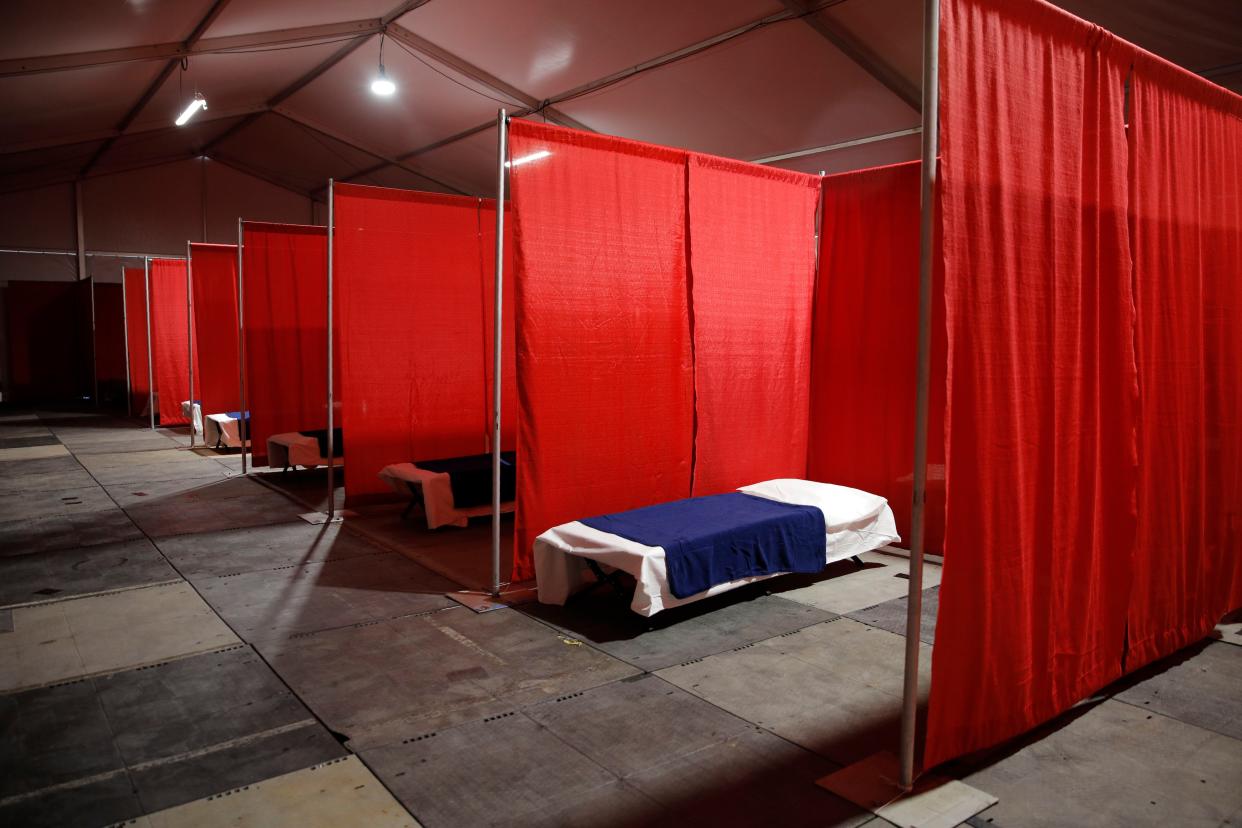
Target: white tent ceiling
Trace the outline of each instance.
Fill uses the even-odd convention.
[[[917,157],[921,0],[520,0],[58,0],[8,0],[0,6],[0,191],[22,189],[204,155],[297,192],[319,195],[328,178],[483,195],[493,187],[496,108],[533,112],[553,122],[750,160],[896,133],[892,138],[778,163],[804,170],[838,170]],[[1059,0],[1061,5],[1230,88],[1242,91],[1242,4],[1217,0]],[[377,98],[367,90],[379,62],[381,31],[387,72],[400,86],[392,98]],[[183,129],[171,124],[196,89],[206,96],[210,107]]]

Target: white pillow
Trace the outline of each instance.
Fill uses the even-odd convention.
[[[763,498],[786,503],[819,507],[824,513],[827,532],[831,533],[871,522],[888,506],[885,498],[861,490],[832,484],[796,479],[775,479],[739,488],[740,492]]]

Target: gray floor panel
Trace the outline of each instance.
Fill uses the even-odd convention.
[[[73,458],[44,458],[40,460],[1,462],[0,467],[4,466],[43,462],[43,460],[69,460],[73,462],[73,469],[16,475],[0,475],[0,497],[8,497],[19,492],[44,492],[83,488],[96,486],[96,482],[89,473],[82,469]]]
[[[59,515],[81,514],[116,509],[116,504],[101,487],[92,483],[88,486],[52,491],[22,491],[6,493],[0,500],[0,522]]]
[[[204,598],[242,638],[253,641],[275,638],[447,608],[455,604],[443,594],[457,586],[396,553],[384,553],[289,568],[273,569],[196,581],[197,587]]]
[[[95,680],[99,698],[114,732],[115,743],[127,765],[134,765],[200,749],[311,718],[306,709],[250,648],[245,647],[176,660],[151,668],[127,671]]]
[[[35,476],[83,470],[81,464],[72,456],[58,456],[41,458],[0,462],[0,481],[5,481],[5,485],[11,485],[16,480],[26,479]]]
[[[339,524],[312,525],[300,520],[289,523],[161,538],[157,544],[165,556],[190,580],[328,561],[337,561],[386,551],[347,531]]]
[[[155,547],[145,538],[117,543],[0,557],[0,606],[53,599],[174,580],[180,577]]]
[[[0,436],[0,449],[7,448],[15,448],[50,445],[56,445],[61,442],[54,436],[49,434],[45,435],[11,436]]]
[[[858,826],[870,821],[872,814],[814,785],[816,780],[838,769],[834,764],[768,732],[753,728],[735,735],[720,744],[681,757],[626,778],[626,782],[667,808],[670,814],[669,824],[739,826],[765,825],[780,826]]]
[[[189,490],[167,495],[149,494],[142,501],[124,505],[134,522],[152,537],[162,537],[180,534],[290,522],[297,519],[302,509],[284,497],[242,477],[233,477],[193,487]]]
[[[354,748],[386,744],[436,728],[481,718],[636,674],[636,669],[579,643],[569,643],[547,627],[509,609],[480,614],[458,607],[422,617],[405,618],[320,633],[260,647],[275,670],[328,726],[349,738]]]
[[[550,824],[542,816],[579,804],[601,790],[612,792],[617,781],[615,776],[521,713],[511,713],[489,720],[465,724],[417,740],[361,752],[361,757],[402,803],[427,827]]]
[[[687,606],[664,611],[651,618],[644,618],[631,611],[627,602],[604,590],[576,597],[565,607],[536,604],[523,605],[519,610],[552,624],[606,652],[643,670],[652,671],[790,632],[838,617],[823,610],[764,594],[758,584]]]
[[[96,512],[71,515],[59,515],[0,522],[0,556],[16,555],[117,542],[141,538],[142,533],[122,510],[114,509]]]
[[[230,747],[130,771],[144,809],[150,812],[160,810],[289,773],[346,755],[346,750],[321,725],[312,722],[306,726],[261,736]]]
[[[629,776],[711,747],[754,726],[652,675],[643,675],[573,694],[526,708],[523,712],[567,743],[619,777]]]
[[[108,720],[91,681],[83,680],[52,687],[9,694],[0,697],[0,800],[122,768],[123,760],[114,744]]]
[[[51,791],[6,805],[0,805],[0,825],[24,828],[95,828],[129,820],[142,815],[143,809],[128,774],[122,772],[93,782],[61,790]]]
[[[1116,699],[1142,708],[1148,712],[1167,716],[1192,725],[1242,740],[1242,655],[1242,648],[1225,643],[1214,642],[1198,648],[1193,648],[1144,670],[1129,680],[1138,682],[1115,695]]]
[[[906,631],[906,623],[909,598],[904,596],[869,608],[847,613],[848,617],[878,628],[904,636]],[[920,639],[925,643],[933,645],[934,641],[938,604],[939,586],[924,589],[921,610],[921,628]]]

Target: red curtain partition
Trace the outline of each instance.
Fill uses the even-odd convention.
[[[516,120],[510,130],[517,276],[515,307],[518,335],[518,480],[514,580],[533,578],[532,542],[538,534],[556,524],[580,517],[686,497],[690,494],[694,431],[694,402],[686,253],[686,152]]]
[[[190,244],[196,360],[195,382],[197,399],[201,400],[203,415],[238,411],[240,407],[240,383],[238,354],[237,247],[233,245]]]
[[[502,427],[501,444],[504,451],[514,450],[516,445],[517,395],[515,325],[515,282],[512,210],[506,208],[504,231],[504,271],[502,319]],[[482,282],[483,356],[484,363],[485,399],[484,424],[490,451],[491,415],[493,405],[495,290],[495,199],[486,199],[481,202],[479,212],[480,241],[479,250],[479,271]]]
[[[354,185],[336,185],[334,192],[334,269],[340,326],[340,365],[344,379],[341,423],[347,447],[346,497],[351,504],[391,491],[376,475],[387,464],[484,453],[487,443],[482,281],[480,269],[480,220],[478,199]]]
[[[120,284],[94,283],[95,344],[96,374],[102,403],[116,405],[124,400],[124,387],[126,379],[125,330],[123,289]]]
[[[249,432],[255,464],[265,464],[267,440],[272,434],[327,428],[327,233],[325,227],[245,222],[243,226],[243,309],[246,407],[251,413]]]
[[[144,268],[125,268],[123,272],[123,282],[125,317],[125,330],[128,358],[127,366],[130,392],[129,413],[134,416],[140,415],[149,403],[150,390],[148,328],[146,301],[146,278]]]
[[[181,402],[190,399],[189,378],[189,312],[186,261],[173,259],[152,259],[150,265],[151,338],[153,346],[155,387],[159,397],[159,421],[162,426],[185,424],[189,421],[182,415]]]
[[[766,479],[806,476],[811,356],[811,311],[815,280],[815,219],[819,189],[819,177],[691,153],[688,177],[690,272],[696,424],[693,477],[693,495],[717,494]]]
[[[89,362],[83,359],[83,353],[89,355],[89,317],[83,326],[79,306],[82,291],[90,289],[87,282],[54,282],[10,281],[5,289],[9,354],[9,379],[12,398],[20,402],[65,402],[79,399],[90,391]]]
[[[1154,57],[1141,53],[1135,61],[1131,118],[1133,157],[1131,172],[1138,326],[1136,338],[1141,398],[1139,426],[1138,536],[1134,565],[1135,576],[1129,610],[1129,669],[1136,668],[1207,636],[1224,613],[1242,605],[1242,561],[1239,541],[1242,521],[1242,252],[1242,99]]]
[[[909,540],[913,477],[913,448],[917,358],[920,192],[920,165],[916,162],[825,177],[820,247],[820,274],[815,306],[808,476],[812,479],[846,485],[881,495],[888,499],[903,539]],[[943,554],[945,494],[944,463],[945,349],[943,275],[938,269],[934,288],[932,368],[929,406],[928,485],[925,515],[925,551]]]
[[[942,58],[943,218],[949,372],[946,547],[932,679],[925,766],[996,743],[1045,721],[1122,674],[1126,593],[1134,532],[1135,400],[1131,266],[1127,228],[1127,154],[1124,124],[1124,88],[1132,50],[1105,32],[1040,1],[943,0]]]

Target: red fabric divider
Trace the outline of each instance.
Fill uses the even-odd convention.
[[[814,320],[808,477],[812,479],[855,487],[887,498],[903,539],[910,541],[917,369],[920,193],[920,164],[916,162],[825,177],[819,274]],[[928,474],[925,516],[925,552],[943,554],[945,507],[944,462],[944,417],[946,372],[943,273],[938,267],[933,292],[933,336],[928,432]]]
[[[1130,606],[1128,669],[1134,669],[1208,636],[1224,613],[1242,605],[1242,279],[1242,99],[1153,56],[1141,53],[1135,61],[1130,123],[1133,154],[1131,173],[1138,325],[1136,339],[1142,414],[1139,420],[1138,532]]]
[[[139,416],[149,403],[150,387],[149,361],[150,357],[148,338],[146,299],[146,278],[144,268],[125,268],[123,272],[123,283],[125,315],[125,331],[128,354],[128,374],[130,394],[129,414]]]
[[[387,464],[483,453],[487,444],[485,405],[479,199],[355,185],[337,185],[334,190],[334,290],[340,322],[340,365],[344,383],[341,422],[347,447],[346,502],[391,492],[377,474]]]
[[[506,207],[504,230],[504,270],[502,320],[503,347],[502,352],[502,451],[515,449],[518,411],[517,396],[515,321],[515,287],[513,217],[511,209]],[[483,199],[479,211],[480,243],[479,248],[480,264],[479,269],[482,286],[483,351],[485,392],[484,424],[489,450],[492,424],[494,360],[495,278],[495,199]]]
[[[236,245],[190,244],[196,360],[195,382],[197,399],[201,400],[203,416],[240,410],[240,377],[238,353],[237,251]]]
[[[940,596],[925,758],[926,767],[1014,736],[1059,713],[1120,675],[1134,527],[1136,381],[1127,203],[1127,151],[1124,124],[1124,88],[1132,49],[1101,30],[1040,1],[943,0],[942,58],[943,220],[949,362],[946,554]]]
[[[113,405],[123,403],[127,369],[125,351],[125,341],[124,298],[122,285],[96,282],[94,286],[95,342],[95,370],[102,403]]]
[[[267,439],[274,434],[327,428],[327,232],[325,227],[244,222],[242,245],[243,310],[246,408],[251,412],[249,431],[251,451],[257,466],[267,463]],[[333,385],[339,389],[339,367]]]
[[[696,425],[693,496],[715,494],[767,479],[806,476],[811,366],[811,322],[816,260],[814,243],[819,177],[697,154],[689,155],[688,199]]]
[[[84,363],[83,354],[89,355],[89,318],[83,327],[80,311],[81,292],[90,286],[85,282],[56,282],[10,281],[5,289],[9,359],[9,380],[12,399],[17,402],[68,402],[80,399],[90,388],[89,362]]]
[[[185,424],[189,421],[182,415],[181,402],[190,399],[189,377],[190,343],[188,291],[186,261],[170,259],[152,259],[150,265],[151,338],[153,346],[155,387],[159,397],[159,423],[163,426]]]
[[[686,152],[517,120],[510,128],[511,156],[516,162],[546,151],[548,156],[514,165],[511,172],[517,271],[515,306],[518,337],[518,471],[513,580],[533,578],[532,542],[539,533],[567,520],[686,497],[690,494],[694,431],[694,402],[686,253]]]

